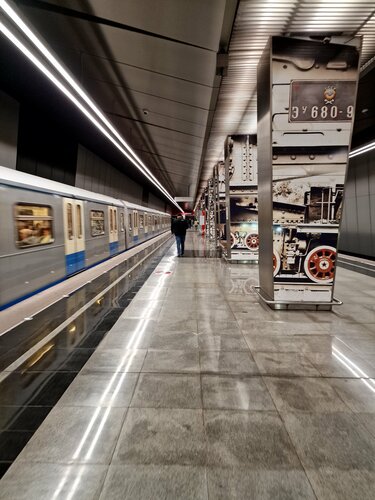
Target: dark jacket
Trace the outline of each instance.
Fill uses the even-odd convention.
[[[171,232],[177,236],[184,236],[186,235],[186,231],[188,227],[188,225],[186,221],[182,219],[178,220],[178,219],[172,221],[171,230]]]

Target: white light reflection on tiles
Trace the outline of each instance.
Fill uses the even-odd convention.
[[[100,401],[73,456],[74,460],[78,459],[81,452],[100,413],[103,408],[101,406],[104,402],[107,395],[115,383],[118,376],[120,375],[106,409],[99,424],[90,446],[85,456],[85,461],[90,458],[106,422],[110,412],[112,404],[118,393],[130,367],[136,353],[135,349],[138,347],[147,326],[151,318],[146,318],[140,318],[138,324],[125,349],[128,350],[132,349],[130,357],[126,355],[123,357],[111,379],[102,394]],[[160,276],[150,299],[150,305],[146,306],[152,311],[157,303],[156,300],[158,298],[166,280],[170,275],[171,270],[174,265],[174,260],[171,256],[163,270],[165,274]],[[60,494],[69,477],[71,468],[60,482],[51,500],[56,500]],[[77,488],[82,476],[83,469],[82,467],[68,494],[67,499],[71,500]]]
[[[369,376],[352,361],[339,350],[333,346],[332,351],[333,356],[339,361],[352,373],[362,381],[371,391],[375,393],[375,380],[368,377]]]
[[[78,469],[78,473],[76,478],[70,489],[69,493],[66,496],[64,495],[65,500],[72,500],[79,484],[81,480],[84,470],[85,466],[81,465]],[[59,497],[61,493],[63,488],[67,481],[72,471],[72,465],[65,474],[63,478],[62,478],[51,499],[52,500],[57,500]],[[76,466],[74,470],[77,470]]]
[[[102,395],[97,408],[72,458],[76,460],[79,456],[99,415],[102,408],[100,405],[104,404],[105,398],[114,385],[114,387],[111,398],[106,405],[108,407],[104,413],[95,434],[91,440],[90,446],[85,456],[86,461],[90,458],[108,417],[113,403],[130,368],[141,340],[148,324],[153,311],[157,303],[158,298],[167,278],[170,276],[170,270],[175,262],[169,261],[164,270],[164,274],[159,277],[158,282],[152,295],[145,308],[147,312],[147,317],[141,318],[134,332],[125,348],[127,352],[120,362]],[[130,356],[127,354],[131,350]]]

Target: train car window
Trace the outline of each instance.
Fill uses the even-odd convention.
[[[138,228],[138,213],[136,212],[134,212],[134,228]]]
[[[117,222],[117,210],[115,209],[113,209],[113,214],[114,226],[114,230],[116,233],[118,229]]]
[[[145,215],[141,214],[139,216],[139,227],[140,229],[144,229],[144,216]]]
[[[81,205],[77,205],[76,207],[77,229],[77,236],[80,240],[81,239],[83,235],[82,226],[82,209]]]
[[[73,212],[72,203],[67,203],[66,207],[67,211],[67,227],[68,239],[71,240],[73,239]]]
[[[90,213],[91,235],[92,236],[99,236],[104,234],[105,233],[104,212],[105,211],[95,210],[91,210]]]
[[[129,231],[132,231],[132,213],[129,213]]]
[[[111,234],[113,231],[113,212],[111,208],[109,210],[109,216],[110,230]]]
[[[122,211],[120,214],[120,228],[121,232],[124,232],[125,231],[125,227],[124,214]]]
[[[53,214],[51,206],[40,205],[19,203],[15,207],[16,242],[16,245],[20,248],[26,248],[32,246],[38,246],[53,243],[54,241],[53,230]]]

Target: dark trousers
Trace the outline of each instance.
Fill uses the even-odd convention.
[[[185,239],[185,235],[175,235],[177,247],[177,254],[179,255],[183,255],[184,253],[184,247]]]

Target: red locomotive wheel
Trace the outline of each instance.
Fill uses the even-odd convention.
[[[311,280],[317,283],[322,283],[320,282],[328,283],[332,282],[334,278],[336,258],[336,248],[329,246],[318,246],[310,251],[306,257],[304,264],[305,273]]]
[[[259,249],[259,235],[255,233],[251,233],[247,234],[245,242],[246,246],[249,250],[256,251],[260,250]]]
[[[274,277],[279,273],[281,265],[281,261],[279,253],[275,250],[273,252],[273,275]]]

